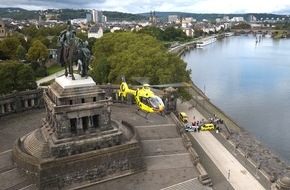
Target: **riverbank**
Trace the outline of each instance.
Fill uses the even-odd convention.
[[[211,102],[193,82],[192,87],[189,91],[193,98],[189,101],[203,116],[213,117],[215,113],[215,115],[219,118],[224,121],[225,125],[221,125],[222,129],[221,133],[223,138],[219,135],[213,133],[216,137],[230,152],[236,156],[239,154],[240,156],[239,160],[244,166],[255,174],[259,172],[260,176],[264,176],[265,180],[264,179],[265,183],[269,182],[269,183],[273,182],[286,173],[290,171],[290,168],[288,164],[280,159],[278,156],[273,153],[264,145],[260,142],[251,134],[246,130],[241,127],[232,119],[228,116],[221,110],[213,104]]]

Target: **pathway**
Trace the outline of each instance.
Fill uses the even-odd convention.
[[[192,135],[210,158],[215,164],[224,176],[234,188],[234,189],[239,190],[251,189],[260,190],[265,189],[254,177],[254,176],[249,173],[239,162],[210,132],[206,131],[201,131],[203,132],[197,133],[191,132]],[[191,122],[195,115],[196,120],[206,119],[194,108],[189,110],[190,104],[186,102],[187,103],[178,103],[178,109],[186,112],[188,116]]]

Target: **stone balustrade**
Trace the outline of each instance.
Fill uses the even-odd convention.
[[[38,89],[34,90],[30,90],[18,92],[16,91],[10,94],[8,94],[0,96],[0,117],[2,116],[11,114],[24,111],[27,110],[37,108],[43,108],[44,106],[42,98],[43,93],[43,89]]]

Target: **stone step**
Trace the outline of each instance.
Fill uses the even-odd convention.
[[[184,168],[188,168],[193,167],[192,160],[191,162],[191,157],[189,153],[184,153],[180,154],[175,154],[165,155],[149,156],[145,156],[144,159],[145,162],[147,167],[147,170],[163,170],[167,169]]]
[[[24,147],[27,152],[31,155],[35,156],[36,157],[43,157],[44,151],[47,147],[48,146],[47,143],[44,142],[39,139],[43,138],[40,130],[38,129],[29,134],[24,141]],[[47,154],[46,152],[45,154]]]
[[[145,156],[162,155],[175,154],[188,153],[188,152],[184,146],[183,143],[182,138],[173,138],[169,139],[151,140],[142,140],[141,142],[143,151],[143,155]]]
[[[14,188],[12,187],[19,185],[17,184],[26,183],[24,182],[28,180],[27,179],[24,174],[24,173],[19,170],[15,168],[14,169],[1,173],[0,174],[0,183],[1,187],[0,189],[9,189]]]
[[[38,188],[36,184],[33,184],[31,183],[19,189],[22,190],[38,190]]]
[[[37,189],[36,185],[32,184],[31,181],[25,180],[27,181],[20,182],[22,183],[15,184],[15,185],[10,187],[4,190],[37,190]]]
[[[196,190],[194,189],[199,190],[212,190],[212,188],[203,186],[204,185],[200,184],[197,178],[193,178],[195,179],[191,179],[174,185],[161,189],[162,190]]]
[[[0,171],[0,173],[3,173],[13,169],[16,168],[14,165],[8,165],[4,166],[1,166]]]
[[[180,138],[180,136],[177,132],[176,127],[175,125],[150,125],[146,126],[136,126],[136,128],[138,132],[141,139],[142,140],[152,140],[165,139],[176,138]]]

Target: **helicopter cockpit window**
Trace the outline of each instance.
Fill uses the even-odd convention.
[[[155,97],[150,97],[149,99],[148,97],[148,102],[151,106],[155,108],[159,108],[159,102],[157,98]]]

